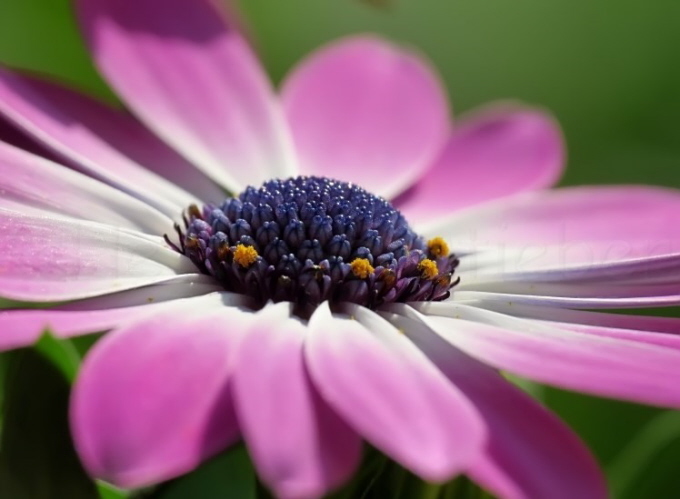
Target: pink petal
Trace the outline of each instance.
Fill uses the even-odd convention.
[[[509,104],[494,104],[474,113],[457,125],[442,154],[416,184],[396,200],[396,205],[411,220],[429,221],[458,209],[524,191],[552,186],[560,177],[564,164],[564,146],[559,126],[553,117],[543,111]]]
[[[649,404],[671,407],[680,407],[680,377],[675,378],[676,367],[680,361],[680,351],[655,345],[564,330],[536,321],[517,318],[461,304],[442,303],[438,304],[410,304],[428,316],[417,317],[448,341],[468,354],[493,366],[540,382],[602,396],[619,398]]]
[[[47,330],[59,339],[112,330],[158,310],[169,310],[186,302],[186,297],[215,290],[214,286],[196,283],[192,286],[185,282],[180,282],[174,287],[168,284],[149,287],[139,290],[134,290],[140,298],[135,305],[109,307],[110,303],[100,297],[44,310],[0,310],[0,351],[32,345]],[[194,298],[191,304],[200,304],[219,298],[215,303],[224,306],[223,293],[215,293],[206,297]],[[239,304],[232,300],[230,303]]]
[[[368,190],[387,197],[393,196],[404,190],[420,176],[443,144],[449,129],[447,98],[441,84],[431,68],[420,56],[400,49],[380,39],[364,37],[355,37],[340,41],[320,50],[301,63],[286,80],[282,93],[285,109],[299,154],[302,172],[355,182]]]
[[[309,379],[303,357],[304,325],[288,316],[289,304],[277,306],[278,310],[265,310],[260,319],[248,332],[240,349],[234,376],[234,399],[241,428],[250,453],[260,476],[281,499],[299,499],[320,497],[349,478],[361,459],[361,440],[319,397]]]
[[[151,317],[99,341],[86,358],[74,388],[71,404],[71,427],[77,450],[89,474],[125,488],[143,487],[186,473],[236,440],[238,432],[228,386],[235,343],[244,318],[234,309],[222,308],[218,314],[195,308],[179,307],[174,310]],[[227,320],[231,327],[225,328]]]
[[[490,302],[477,304],[484,308],[504,313],[510,313],[514,316],[539,320],[560,328],[594,335],[624,339],[680,349],[680,318],[670,317],[639,316],[627,314],[603,313],[575,310],[551,308],[519,304],[509,305],[503,302]]]
[[[264,72],[244,39],[216,7],[217,3],[206,0],[138,0],[134,2],[122,2],[118,0],[80,0],[77,4],[80,21],[96,62],[104,76],[134,113],[151,129],[216,181],[238,193],[243,186],[294,173],[285,127],[271,87]]]
[[[50,159],[54,159],[52,155],[44,148],[17,128],[11,121],[2,116],[0,111],[0,142],[6,143],[44,157],[49,157]]]
[[[500,374],[463,353],[421,323],[401,317],[391,318],[394,324],[404,330],[407,335],[472,402],[476,406],[489,428],[489,438],[483,455],[470,466],[467,472],[474,480],[504,499],[531,499],[536,498],[567,499],[594,499],[607,497],[606,487],[601,472],[587,448],[569,428],[530,397],[503,379]]]
[[[478,457],[484,441],[484,429],[480,423],[480,417],[469,402],[431,363],[424,355],[395,328],[373,313],[361,307],[350,308],[348,313],[360,320],[352,320],[349,315],[332,316],[327,306],[321,305],[310,319],[310,331],[306,340],[306,357],[312,379],[322,396],[361,436],[390,457],[426,480],[441,481],[451,479]]]
[[[107,185],[31,153],[0,142],[0,207],[17,211],[39,215],[59,214],[79,219],[83,219],[146,232],[158,235],[173,233],[172,220],[146,204]]]
[[[617,296],[613,294],[613,288],[605,289],[602,296],[581,296],[588,293],[588,287],[580,285],[576,287],[570,287],[562,285],[551,294],[531,294],[485,291],[455,291],[456,301],[461,302],[478,303],[485,307],[487,303],[501,302],[560,308],[603,309],[618,309],[673,306],[680,304],[680,292],[678,292],[677,285],[666,288],[653,287],[648,294],[640,294],[640,288],[633,288],[634,296]],[[615,289],[626,291],[626,287],[620,287]],[[540,289],[538,291],[546,292]]]
[[[130,115],[61,86],[0,68],[0,112],[31,136],[55,153],[80,169],[146,201],[169,215],[174,216],[192,202],[193,197],[166,179],[167,178],[205,195],[217,196],[221,193],[196,170],[169,149]],[[154,170],[157,174],[151,173],[147,168]]]
[[[161,241],[157,242],[122,230],[90,222],[81,222],[55,218],[38,217],[0,210],[0,296],[11,299],[43,302],[72,300],[144,286],[168,280],[179,274],[195,273],[196,269],[190,260],[168,248]]]
[[[576,187],[530,193],[463,211],[446,222],[431,225],[428,232],[450,238],[459,249],[493,248],[498,249],[537,247],[562,248],[563,259],[570,259],[573,253],[581,261],[590,249],[594,257],[622,259],[676,253],[680,253],[680,225],[675,222],[680,208],[680,193],[672,189],[638,186],[619,186],[615,187]]]

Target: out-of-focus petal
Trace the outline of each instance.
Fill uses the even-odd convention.
[[[649,404],[671,407],[680,407],[680,377],[674,367],[680,363],[680,351],[656,345],[565,330],[536,321],[518,318],[461,304],[447,303],[413,303],[412,307],[424,313],[415,318],[421,320],[452,344],[472,356],[490,365],[540,382],[601,396],[612,397]]]
[[[199,172],[166,146],[129,115],[60,85],[0,68],[0,112],[41,144],[73,166],[145,201],[171,216],[175,216],[195,198],[166,179],[170,179],[201,195],[216,196],[221,195],[219,190],[207,181]]]
[[[236,440],[238,431],[228,386],[233,356],[241,327],[247,315],[233,309],[223,308],[218,314],[195,307],[183,307],[143,320],[125,329],[108,335],[97,343],[85,360],[74,388],[71,404],[71,425],[77,451],[89,473],[124,488],[135,488],[150,485],[186,473]]]
[[[446,215],[454,210],[522,192],[551,186],[559,179],[563,169],[565,152],[559,126],[553,118],[544,111],[507,104],[495,104],[480,110],[458,123],[443,152],[417,183],[395,201],[396,206],[413,222],[427,222]]]
[[[135,114],[151,129],[214,180],[237,193],[247,184],[258,184],[268,179],[295,174],[292,149],[283,117],[267,77],[247,43],[235,27],[211,0],[137,0],[133,2],[122,2],[118,0],[81,0],[76,3],[81,23],[95,60],[106,79]]]
[[[319,396],[309,379],[303,356],[305,326],[289,316],[289,304],[280,304],[262,312],[257,322],[246,332],[235,368],[233,384],[235,405],[242,433],[259,474],[281,499],[310,499],[320,497],[349,478],[360,461],[361,453],[361,440],[328,406]]]
[[[321,305],[311,317],[305,352],[312,379],[322,396],[360,435],[391,458],[425,479],[433,481],[447,480],[462,470],[478,457],[484,442],[484,430],[479,416],[470,403],[434,366],[424,355],[395,328],[375,314],[361,307],[351,307],[347,310],[356,320],[347,315],[333,316],[326,305]]]
[[[531,398],[505,380],[494,370],[470,357],[440,337],[421,322],[397,316],[387,316],[388,320],[404,330],[406,334],[472,402],[483,417],[489,430],[489,438],[483,455],[468,468],[467,473],[481,485],[506,499],[532,499],[536,498],[567,499],[579,498],[602,499],[608,497],[602,474],[587,448],[565,425]]]
[[[38,215],[63,215],[77,219],[88,220],[158,235],[173,232],[172,220],[145,203],[103,183],[28,152],[0,141],[0,207],[24,213],[32,213]]]
[[[150,239],[97,223],[26,215],[0,209],[0,296],[8,299],[47,302],[73,300],[149,285],[170,279],[179,274],[195,273],[196,269],[189,259],[165,246],[161,241],[155,242]]]
[[[302,172],[355,182],[370,191],[385,197],[391,197],[403,191],[419,177],[438,153],[449,131],[448,107],[445,93],[433,70],[418,56],[395,47],[382,40],[366,37],[354,37],[335,43],[313,54],[299,65],[285,81],[282,92],[285,109],[300,159]]]

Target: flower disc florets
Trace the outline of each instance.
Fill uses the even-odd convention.
[[[449,296],[454,270],[458,262],[441,238],[434,238],[429,244],[411,229],[402,214],[388,202],[353,184],[319,177],[296,177],[291,179],[269,181],[259,188],[249,187],[236,198],[229,198],[219,206],[208,204],[201,209],[193,205],[187,210],[186,232],[180,231],[181,245],[178,249],[195,263],[201,271],[214,277],[228,290],[250,296],[262,305],[268,301],[292,301],[302,315],[308,314],[322,301],[348,301],[375,308],[386,302],[441,300]]]

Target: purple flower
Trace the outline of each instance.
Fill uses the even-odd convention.
[[[0,142],[0,296],[16,302],[50,302],[52,309],[0,311],[1,349],[30,345],[47,326],[60,337],[110,330],[88,354],[74,388],[70,417],[77,450],[90,474],[123,487],[141,487],[178,476],[242,438],[263,481],[281,498],[314,498],[345,482],[357,468],[364,440],[426,480],[443,481],[463,472],[503,498],[604,498],[606,494],[601,474],[585,446],[561,422],[498,374],[503,371],[573,390],[670,407],[680,407],[680,323],[676,320],[582,310],[679,304],[679,193],[652,187],[584,187],[544,191],[559,178],[564,157],[559,129],[544,111],[506,104],[486,108],[451,127],[444,91],[430,67],[418,56],[371,37],[348,38],[321,50],[296,67],[276,95],[243,37],[205,0],[82,0],[77,4],[80,21],[99,69],[128,109],[114,108],[50,82],[0,69],[0,132],[7,142]]]

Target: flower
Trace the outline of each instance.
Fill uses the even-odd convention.
[[[87,355],[72,394],[71,421],[76,447],[89,473],[123,487],[141,487],[181,475],[242,437],[262,480],[281,498],[315,498],[346,481],[357,468],[364,440],[426,480],[443,481],[463,472],[502,498],[605,498],[603,479],[586,447],[556,418],[501,376],[501,370],[570,389],[670,407],[680,406],[678,320],[582,310],[678,304],[678,192],[650,187],[585,187],[549,190],[561,173],[563,155],[559,130],[543,111],[507,104],[486,108],[451,128],[444,91],[421,57],[372,37],[350,37],[318,51],[294,70],[276,96],[245,40],[208,0],[81,0],[76,9],[98,68],[131,112],[106,105],[59,85],[5,69],[0,70],[0,132],[9,143],[0,143],[0,293],[14,308],[0,312],[0,347],[7,349],[31,344],[47,326],[59,337],[109,330]],[[51,309],[21,310],[24,302],[51,303]],[[286,254],[274,239],[305,253]],[[289,266],[271,272],[270,260]],[[344,250],[350,258],[330,264]],[[342,230],[333,227],[342,214]]]

